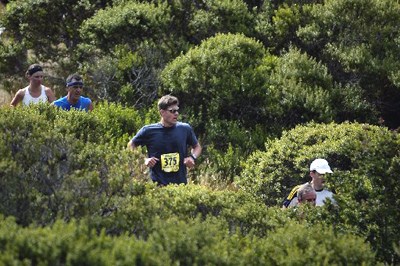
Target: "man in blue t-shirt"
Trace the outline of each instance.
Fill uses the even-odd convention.
[[[158,123],[146,125],[140,129],[136,135],[129,141],[128,146],[132,150],[141,145],[147,147],[148,157],[145,161],[145,165],[150,168],[151,179],[161,185],[187,183],[187,175],[186,167],[191,168],[195,166],[196,159],[200,156],[202,149],[196,137],[192,128],[189,124],[177,121],[179,113],[179,102],[177,98],[170,95],[166,95],[161,98],[158,103],[159,112],[162,120]],[[188,156],[188,147],[192,149]]]
[[[68,76],[66,82],[66,86],[68,94],[65,96],[53,102],[52,104],[65,110],[69,110],[72,108],[79,110],[92,111],[93,109],[92,101],[88,98],[81,96],[82,91],[83,87],[83,82],[82,78],[79,74],[75,73]]]

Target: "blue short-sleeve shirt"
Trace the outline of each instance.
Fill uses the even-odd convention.
[[[72,108],[78,109],[81,110],[89,111],[89,107],[91,103],[91,100],[88,98],[81,96],[80,96],[78,101],[74,104],[72,106],[72,104],[68,102],[67,96],[65,96],[55,101],[54,102],[53,104],[58,107],[62,108],[64,110],[69,110]]]
[[[173,127],[164,127],[161,123],[157,123],[144,126],[139,131],[132,139],[132,142],[137,146],[141,145],[146,146],[149,158],[154,157],[158,158],[159,162],[152,168],[150,168],[150,173],[152,180],[160,184],[165,185],[171,183],[175,183],[177,184],[182,183],[186,184],[187,182],[186,173],[187,175],[186,167],[183,162],[185,157],[187,157],[187,151],[189,146],[192,147],[198,144],[198,141],[191,126],[187,123],[177,122]],[[179,154],[179,164],[176,165],[177,169],[167,172],[169,168],[164,165],[168,165],[168,160],[176,159],[176,154]]]

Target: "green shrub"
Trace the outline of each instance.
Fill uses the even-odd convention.
[[[157,187],[154,183],[140,182],[148,179],[147,168],[143,166],[143,151],[139,149],[133,152],[126,150],[127,131],[126,123],[136,128],[154,119],[155,114],[151,111],[144,118],[134,111],[116,105],[103,104],[96,112],[66,112],[47,105],[40,105],[27,108],[0,108],[0,181],[1,197],[0,212],[6,215],[13,215],[19,224],[26,226],[32,223],[45,226],[42,233],[35,231],[22,240],[21,244],[12,244],[22,255],[9,255],[4,258],[13,261],[16,257],[39,264],[46,264],[47,254],[54,253],[47,258],[56,264],[61,256],[62,263],[107,265],[115,263],[113,256],[97,255],[100,251],[113,249],[114,240],[130,236],[148,242],[131,245],[151,245],[150,250],[145,248],[145,253],[134,253],[138,261],[151,260],[154,249],[160,249],[164,261],[184,263],[209,263],[244,264],[244,258],[255,256],[251,261],[261,264],[272,259],[261,252],[270,234],[297,217],[278,208],[266,208],[262,201],[277,203],[287,192],[273,190],[286,184],[286,189],[305,180],[309,162],[313,157],[327,157],[335,172],[328,182],[338,193],[337,200],[340,208],[323,209],[319,212],[311,215],[307,222],[311,225],[319,222],[318,217],[323,217],[327,225],[335,225],[335,232],[346,235],[350,232],[365,237],[378,252],[379,258],[385,261],[396,261],[392,246],[399,232],[396,226],[399,214],[392,214],[391,203],[396,202],[399,190],[395,182],[400,166],[397,146],[400,142],[397,134],[375,126],[359,124],[328,125],[312,124],[286,132],[280,140],[269,141],[266,152],[258,152],[243,165],[244,171],[238,183],[243,190],[224,190],[220,191],[197,185]],[[73,243],[70,247],[61,246],[69,252],[56,250],[46,242],[36,251],[32,242],[36,234],[47,234],[48,226],[56,223],[57,219],[71,221],[75,219],[84,220],[93,239],[89,241],[84,232],[81,243]],[[229,161],[241,159],[233,149],[230,153],[231,158],[225,162],[221,158],[220,173],[228,169]],[[226,245],[224,256],[219,257],[208,249],[212,250]],[[222,232],[214,237],[198,234],[208,228],[207,233]],[[198,253],[181,258],[182,251]],[[161,238],[166,240],[161,244],[151,240]],[[187,239],[203,243],[198,245],[190,244]],[[179,238],[180,227],[187,233]],[[249,248],[250,243],[255,246],[258,253]],[[342,254],[345,249],[337,248],[337,253]],[[92,135],[83,133],[95,129]],[[354,257],[362,261],[364,257],[358,255]],[[122,254],[121,259],[132,262]],[[160,234],[167,226],[172,228]],[[359,248],[365,251],[365,247],[354,244]],[[244,246],[236,245],[243,240]],[[285,171],[275,171],[281,167]],[[258,176],[254,172],[263,173]]]
[[[397,128],[399,123],[397,114],[399,109],[397,104],[400,96],[398,88],[399,84],[399,61],[395,59],[400,51],[398,43],[399,30],[397,26],[400,21],[400,5],[397,1],[385,0],[368,0],[364,1],[356,0],[328,0],[320,4],[310,5],[309,20],[298,28],[296,34],[300,38],[304,49],[315,55],[323,64],[329,67],[334,78],[341,81],[343,85],[358,84],[366,97],[368,103],[378,110],[385,119],[385,125],[391,128]]]
[[[176,94],[183,101],[185,113],[193,122],[197,133],[203,136],[203,142],[207,144],[212,143],[217,149],[226,150],[229,144],[240,148],[242,154],[255,149],[262,149],[266,138],[280,135],[282,130],[292,128],[298,124],[310,122],[339,122],[357,119],[362,122],[370,122],[377,121],[376,111],[373,106],[367,103],[360,89],[354,85],[345,86],[335,83],[327,67],[308,55],[295,48],[291,48],[279,57],[269,54],[257,41],[239,34],[220,34],[206,40],[200,45],[191,49],[168,64],[161,74],[163,92]]]
[[[124,232],[128,232],[137,236],[146,238],[151,233],[155,217],[165,220],[176,217],[182,221],[189,221],[197,217],[204,219],[211,217],[216,217],[227,222],[231,228],[235,228],[242,233],[247,234],[252,231],[257,233],[260,236],[265,236],[269,230],[285,223],[289,219],[285,216],[281,216],[279,210],[265,208],[257,199],[246,193],[238,191],[223,190],[221,191],[214,191],[204,186],[192,185],[169,186],[161,188],[155,188],[155,184],[149,184],[139,193],[132,193],[124,198],[120,197],[118,205],[118,211],[111,212],[105,217],[93,217],[93,222],[104,228],[109,232],[115,234],[120,234]]]
[[[199,42],[213,36],[217,33],[242,33],[246,35],[251,35],[254,21],[253,17],[244,1],[240,0],[229,1],[223,0],[217,1],[205,1],[201,4],[197,4],[192,12],[188,27],[192,37]]]
[[[363,243],[363,239],[347,234],[335,235],[332,230],[322,226],[308,227],[304,225],[293,223],[282,225],[267,238],[261,238],[252,234],[246,235],[237,232],[224,221],[210,217],[204,220],[198,218],[187,221],[183,221],[177,218],[162,219],[155,217],[150,235],[145,239],[141,239],[124,234],[120,236],[109,237],[102,229],[95,230],[84,221],[72,221],[68,223],[57,221],[53,226],[24,228],[17,226],[13,219],[0,217],[0,263],[5,264],[64,265],[197,265],[243,265],[302,264],[329,265],[334,264],[375,265],[374,255],[367,244]]]
[[[354,85],[342,86],[333,82],[332,76],[325,65],[297,49],[292,48],[276,60],[274,67],[266,84],[269,97],[268,101],[267,111],[269,118],[266,122],[282,129],[292,128],[299,124],[312,121],[316,122],[325,123],[334,121],[341,122],[348,120],[352,122],[355,118],[358,122],[374,122],[378,120],[374,107],[366,102],[363,94],[360,88]]]
[[[266,264],[273,265],[376,265],[375,258],[370,246],[364,242],[364,239],[355,237],[350,235],[337,235],[331,228],[320,225],[314,225],[310,227],[295,223],[291,223],[278,229],[269,236],[264,247],[265,251],[268,255],[268,259]]]
[[[58,220],[53,226],[43,227],[43,228],[31,226],[27,228],[18,227],[13,220],[1,218],[0,235],[0,264],[11,265],[107,265],[135,265],[139,264],[152,265],[170,265],[168,255],[160,250],[156,252],[152,244],[125,235],[115,238],[105,235],[103,230],[99,232],[89,227],[84,221],[65,223]]]
[[[2,78],[1,83],[3,87],[8,91],[13,88],[14,82],[13,78],[10,79],[10,74],[14,74],[13,73],[17,67],[19,71],[23,70],[21,65],[21,61],[22,62],[26,60],[26,56],[24,53],[24,49],[20,43],[12,43],[14,42],[7,43],[4,39],[3,35],[0,42],[0,70]],[[12,64],[15,68],[10,68]]]
[[[148,178],[143,172],[142,154],[138,151],[134,153],[126,151],[126,144],[128,140],[128,133],[138,130],[141,118],[137,112],[117,105],[100,105],[98,110],[90,113],[75,111],[66,112],[47,105],[40,105],[27,108],[5,108],[0,110],[0,185],[1,213],[15,216],[19,223],[27,225],[33,221],[46,224],[52,222],[59,216],[67,219],[105,212],[114,208],[111,198],[116,194],[132,190],[128,184],[133,180],[144,180]],[[128,131],[129,126],[133,127]]]
[[[358,123],[330,124],[318,124],[312,123],[305,126],[299,126],[292,130],[285,132],[281,138],[267,143],[265,152],[258,151],[252,154],[244,166],[244,170],[237,183],[243,189],[257,196],[267,205],[281,205],[283,200],[293,186],[310,180],[308,166],[314,158],[326,158],[335,172],[328,176],[327,186],[332,190],[336,191],[338,204],[341,211],[327,217],[328,222],[352,229],[356,229],[358,234],[365,235],[377,251],[381,259],[386,261],[399,260],[394,254],[392,245],[400,232],[396,221],[400,218],[398,212],[393,212],[393,206],[399,204],[400,191],[396,180],[399,174],[399,159],[400,141],[397,133],[381,127]]]
[[[133,47],[145,39],[160,38],[167,30],[168,25],[171,20],[171,16],[170,11],[167,5],[161,2],[157,5],[150,3],[139,3],[135,1],[128,2],[125,2],[99,11],[93,16],[85,21],[81,26],[80,33],[83,39],[89,44],[93,45],[106,51],[111,50],[117,45],[122,44],[128,44]]]
[[[103,137],[105,140],[105,142],[113,142],[117,140],[123,141],[123,146],[129,141],[129,137],[133,135],[143,126],[144,122],[143,115],[139,112],[131,108],[126,108],[119,104],[104,102],[96,105],[96,107],[93,111],[93,114],[103,127],[104,133]]]
[[[243,127],[255,124],[265,102],[265,93],[260,86],[264,78],[262,74],[256,71],[266,53],[261,44],[255,40],[240,34],[217,34],[216,36],[208,39],[199,46],[190,50],[185,54],[178,57],[166,66],[161,75],[163,86],[163,92],[176,94],[179,98],[184,99],[185,111],[189,116],[195,116],[199,124],[199,133],[205,132],[210,121],[223,120],[231,121],[236,119]]]

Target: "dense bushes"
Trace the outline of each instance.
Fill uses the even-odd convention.
[[[334,215],[327,215],[326,221],[333,224],[350,227],[358,233],[366,235],[382,257],[390,258],[394,255],[392,246],[400,233],[396,221],[400,218],[398,212],[393,212],[393,208],[399,204],[400,191],[397,182],[399,162],[400,139],[397,133],[380,127],[357,123],[331,124],[317,124],[313,123],[306,126],[299,126],[292,130],[284,133],[282,137],[278,140],[267,142],[266,152],[256,151],[244,165],[244,170],[238,182],[241,188],[255,195],[268,205],[280,205],[287,194],[294,185],[310,180],[308,168],[312,160],[319,157],[326,158],[333,168],[334,173],[328,176],[328,187],[337,192],[337,199],[340,210]]]
[[[320,4],[310,5],[308,15],[310,20],[298,27],[296,34],[301,40],[303,48],[314,56],[330,69],[330,71],[337,81],[349,85],[358,83],[367,97],[367,101],[376,106],[380,113],[385,119],[386,126],[397,128],[398,115],[388,115],[398,108],[399,96],[399,61],[394,59],[399,54],[398,37],[400,32],[396,25],[400,22],[399,3],[388,0],[369,0],[365,1],[355,0],[328,0]]]
[[[161,3],[157,6],[149,3],[136,3],[135,1],[129,2],[125,1],[125,3],[97,11],[96,15],[87,20],[81,25],[81,31],[82,38],[90,44],[105,50],[112,50],[116,44],[137,44],[146,39],[150,39],[156,36],[158,38],[165,33],[171,20],[171,16],[167,5]]]
[[[333,231],[319,226],[308,228],[303,225],[291,223],[270,234],[269,238],[260,238],[252,234],[244,235],[234,231],[229,233],[229,225],[219,219],[211,218],[203,221],[196,219],[187,222],[174,218],[165,220],[155,217],[151,233],[146,239],[130,236],[126,234],[114,237],[106,235],[104,231],[98,232],[84,221],[65,223],[58,221],[50,227],[40,228],[32,226],[25,228],[20,227],[11,219],[1,218],[0,237],[0,263],[8,264],[21,263],[48,265],[173,265],[179,264],[188,265],[268,265],[277,264],[352,264],[375,265],[373,254],[367,244],[360,238],[348,235],[335,235]],[[289,234],[290,238],[285,237]]]
[[[141,148],[135,152],[127,151],[125,147],[130,136],[142,125],[157,118],[152,112],[142,115],[134,110],[111,104],[101,104],[91,113],[73,111],[65,112],[46,105],[40,105],[29,108],[0,109],[0,185],[1,191],[0,212],[7,216],[14,216],[18,225],[31,227],[25,228],[3,222],[0,230],[17,230],[22,239],[11,240],[12,234],[2,234],[6,239],[0,247],[7,260],[33,259],[57,264],[83,262],[99,264],[133,259],[159,265],[158,260],[152,254],[156,250],[167,264],[177,262],[183,263],[240,264],[291,263],[298,260],[309,263],[315,254],[315,244],[325,251],[317,260],[333,263],[354,262],[355,264],[374,261],[374,256],[367,245],[362,243],[366,238],[377,252],[381,261],[398,261],[392,246],[399,232],[396,226],[398,214],[392,212],[392,204],[397,204],[399,189],[395,182],[400,165],[397,147],[399,143],[398,135],[385,129],[364,124],[311,124],[286,132],[281,139],[268,142],[266,152],[256,152],[243,166],[244,170],[237,183],[222,190],[214,190],[202,185],[171,186],[160,188],[148,181]],[[305,181],[309,161],[315,157],[327,157],[335,171],[328,184],[338,192],[337,200],[339,208],[332,206],[310,210],[286,211],[276,207],[265,207],[279,203],[292,185]],[[227,158],[219,158],[221,167],[216,173],[216,168],[199,165],[198,183],[203,183],[201,179],[230,170],[230,161],[244,161],[240,153],[229,147]],[[62,234],[65,229],[65,240],[50,246],[46,240]],[[298,256],[284,256],[294,245],[298,248]],[[36,238],[40,245],[32,246],[32,234],[49,236]],[[140,249],[127,259],[124,251],[131,253],[130,247]],[[125,241],[131,243],[121,250],[120,243]],[[304,234],[305,229],[320,233]],[[110,256],[95,256],[100,251]],[[66,225],[56,220],[72,221]],[[232,176],[224,181],[231,182]],[[325,225],[318,227],[322,220]],[[203,158],[205,166],[208,158]]]
[[[196,128],[205,136],[205,142],[209,142],[221,148],[226,148],[230,143],[241,148],[245,152],[261,148],[266,136],[278,136],[283,129],[291,128],[298,124],[312,121],[319,122],[344,121],[357,119],[361,122],[378,122],[373,106],[366,102],[359,87],[351,84],[345,88],[334,82],[333,78],[326,67],[311,57],[293,48],[278,57],[269,54],[257,40],[236,34],[220,34],[206,40],[199,46],[191,49],[185,54],[178,57],[166,66],[162,73],[163,93],[171,92],[184,99],[185,111],[189,116],[195,117]],[[238,134],[247,135],[248,141],[244,142],[237,139]],[[337,108],[340,102],[341,108]]]
[[[123,0],[103,1],[27,0],[23,2],[9,1],[7,8],[1,9],[0,26],[5,29],[0,39],[0,55],[1,83],[7,83],[21,77],[29,64],[38,61],[45,63],[49,74],[55,78],[48,85],[54,87],[72,71],[79,71],[86,76],[86,83],[92,85],[95,98],[127,104],[131,106],[149,107],[160,92],[160,86],[165,85],[164,92],[170,89],[177,90],[176,84],[190,85],[189,89],[200,88],[231,90],[244,102],[254,103],[254,111],[249,105],[221,111],[221,117],[237,119],[238,114],[245,116],[242,128],[247,128],[247,118],[250,117],[258,123],[268,116],[270,109],[263,109],[264,98],[275,94],[283,103],[282,109],[291,107],[283,122],[316,118],[325,122],[333,117],[334,121],[354,120],[365,122],[376,115],[369,115],[372,109],[390,129],[398,127],[400,72],[398,58],[399,14],[400,6],[398,2],[389,0],[270,1],[221,0],[217,1],[183,1],[179,0],[159,1],[127,1]],[[296,80],[286,79],[285,71],[274,71],[276,83],[266,84],[258,77],[269,78],[270,72],[258,73],[254,71],[260,64],[260,53],[262,49],[279,61],[298,62],[298,73],[303,75]],[[219,35],[235,35],[249,38],[258,44],[243,54],[240,40],[236,51],[233,39],[230,45],[213,41]],[[177,82],[159,75],[169,63],[178,66],[183,63],[188,64],[179,77]],[[305,62],[289,60],[287,53],[295,50],[304,57],[315,61],[314,68]],[[231,97],[219,99],[219,104],[230,106]],[[190,103],[195,94],[189,92],[181,99]],[[327,102],[325,113],[315,107]],[[323,74],[332,84],[319,83]],[[14,92],[19,86],[15,84],[6,88]],[[265,68],[273,69],[273,65],[267,64]],[[338,106],[344,102],[343,112]],[[54,20],[49,26],[48,17]],[[322,97],[313,102],[315,96]],[[279,116],[274,125],[279,124]],[[269,121],[275,116],[272,112]],[[280,67],[289,66],[283,63]]]
[[[399,124],[399,3],[391,0],[261,1],[162,1],[90,0],[84,1],[26,0],[9,2],[7,8],[1,8],[0,27],[5,29],[0,38],[0,77],[3,87],[10,92],[20,88],[24,70],[31,63],[41,61],[51,77],[45,83],[54,88],[68,71],[78,71],[85,75],[85,82],[96,100],[105,100],[142,108],[138,111],[116,104],[97,104],[93,113],[65,112],[46,106],[0,110],[0,213],[15,216],[16,222],[3,219],[0,224],[0,263],[51,264],[235,264],[376,264],[376,258],[390,264],[399,264],[398,222],[399,188],[397,181],[400,170],[399,141],[397,133],[363,123],[381,123],[395,129]],[[157,113],[151,107],[158,95],[172,92],[181,100],[182,119],[190,121],[205,148],[195,170],[188,172],[192,182],[187,186],[159,188],[147,182],[147,170],[143,165],[143,150],[128,152],[125,148],[126,142],[143,124],[158,120]],[[284,212],[278,206],[292,185],[307,181],[308,164],[316,157],[326,157],[334,168],[328,184],[335,191],[338,204],[310,210],[296,209]],[[277,140],[268,139],[296,126]],[[320,124],[348,121],[359,121],[354,124]],[[211,185],[225,190],[220,191],[192,183]],[[377,256],[371,253],[364,240],[371,244]]]
[[[163,92],[171,92],[180,96],[184,101],[186,112],[197,116],[197,120],[203,133],[212,122],[236,120],[245,127],[251,122],[258,123],[262,117],[262,107],[265,102],[265,91],[260,86],[264,80],[262,73],[256,71],[265,56],[266,52],[260,43],[243,35],[225,34],[220,34],[204,42],[198,47],[191,49],[188,53],[177,58],[163,70],[162,77],[164,88]]]
[[[96,111],[89,113],[76,111],[66,112],[47,105],[41,105],[30,108],[2,109],[0,115],[0,158],[1,191],[0,195],[2,202],[0,209],[3,214],[16,216],[19,223],[28,224],[34,221],[41,223],[47,223],[52,221],[59,215],[67,219],[88,214],[109,208],[107,204],[111,196],[123,188],[123,183],[133,178],[143,179],[140,164],[135,164],[125,149],[129,134],[137,130],[142,119],[137,112],[114,105],[103,104],[96,107]]]

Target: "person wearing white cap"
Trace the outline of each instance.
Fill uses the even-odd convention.
[[[324,188],[325,180],[324,175],[328,173],[333,173],[328,163],[325,159],[318,158],[313,161],[310,166],[310,177],[313,179],[309,182],[316,192],[317,196],[316,201],[316,206],[320,206],[324,205],[325,200],[329,198],[333,202],[335,202],[333,198],[333,193],[325,189]],[[296,206],[298,203],[297,192],[301,185],[297,185],[299,186],[294,187],[285,200],[284,199],[283,206],[284,208]]]

